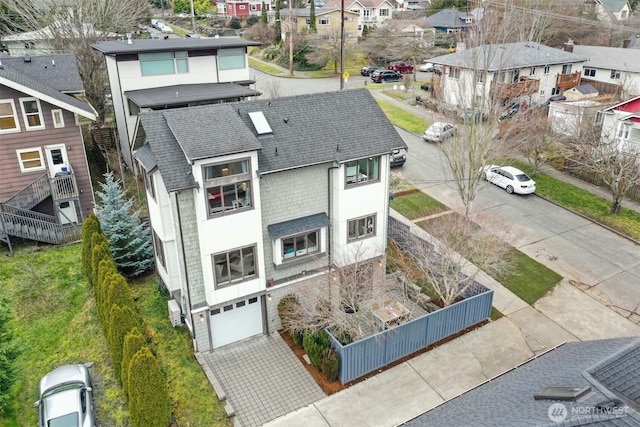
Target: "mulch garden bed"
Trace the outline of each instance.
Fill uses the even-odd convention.
[[[411,354],[395,362],[348,383],[343,384],[339,381],[329,382],[323,374],[315,369],[312,365],[307,363],[303,357],[306,353],[303,348],[295,344],[290,334],[283,330],[278,331],[280,335],[298,358],[302,364],[321,388],[325,394],[330,395],[340,391],[374,376],[393,367],[403,363],[417,356],[440,346],[469,332],[481,327],[490,322],[488,319],[480,323],[470,327],[456,334],[446,338],[425,348]]]

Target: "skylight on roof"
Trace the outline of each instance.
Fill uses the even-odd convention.
[[[570,401],[575,401],[579,399],[591,391],[591,387],[547,387],[544,388],[534,395],[534,400],[547,400]]]
[[[273,132],[269,124],[262,111],[258,111],[256,112],[252,112],[248,113],[253,125],[257,132],[259,136],[272,134]]]

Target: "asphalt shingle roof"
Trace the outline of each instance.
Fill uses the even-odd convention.
[[[10,87],[12,83],[32,90],[51,99],[52,103],[62,107],[74,107],[79,110],[78,112],[90,118],[95,118],[95,111],[87,102],[76,98],[69,94],[79,94],[85,92],[74,55],[44,55],[29,57],[4,57],[0,59],[0,83],[5,79],[4,84]]]
[[[154,111],[140,114],[140,120],[168,190],[170,191],[195,185],[192,176],[185,176],[190,167],[188,162],[229,154],[258,150],[259,172],[263,174],[312,165],[331,162],[340,162],[391,153],[395,149],[407,147],[368,91],[364,88],[344,91],[286,97],[270,100],[261,100]],[[259,138],[248,114],[262,111],[274,134]]]
[[[460,50],[454,53],[431,58],[431,63],[464,68],[481,69],[492,71],[558,64],[588,61],[588,57],[575,52],[571,53],[560,49],[553,48],[534,42],[518,42],[512,43],[487,45]]]
[[[636,338],[619,338],[614,339],[567,343],[503,374],[421,415],[404,424],[411,427],[428,426],[459,426],[463,425],[486,426],[502,425],[507,426],[557,425],[640,426],[640,415],[636,410],[634,400],[622,399],[624,408],[613,414],[595,414],[595,404],[611,400],[614,396],[606,387],[611,386],[631,391],[634,396],[639,388],[638,375],[640,368],[640,341]],[[562,402],[568,410],[567,418],[560,424],[552,423],[548,412],[553,400],[534,400],[533,396],[543,388],[560,386],[573,387],[591,387],[591,392],[576,402]]]
[[[444,9],[426,18],[427,23],[434,27],[457,28],[463,28],[472,27],[477,24],[475,21],[476,17],[471,14],[454,9]],[[464,18],[471,18],[473,23],[466,23]]]
[[[187,84],[152,88],[128,91],[124,94],[142,108],[160,108],[173,105],[223,99],[241,98],[261,95],[261,93],[242,85],[231,83],[207,83],[203,84]]]
[[[316,214],[279,223],[268,225],[268,229],[269,233],[273,239],[277,239],[310,230],[311,230],[329,226],[329,218],[325,212]]]
[[[637,51],[626,48],[622,48],[598,46],[594,46],[574,45],[573,52],[579,55],[589,58],[584,65],[587,67],[601,68],[607,70],[618,70],[634,72],[640,72],[640,56]]]
[[[226,48],[256,46],[260,46],[262,43],[232,37],[226,38],[179,38],[157,39],[134,39],[130,45],[127,41],[105,41],[94,44],[92,48],[106,55],[130,54],[184,50],[194,51],[201,50],[208,50],[220,48]]]

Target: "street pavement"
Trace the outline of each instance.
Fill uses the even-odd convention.
[[[494,290],[494,306],[505,315],[501,318],[340,392],[323,398],[264,424],[270,426],[397,426],[450,399],[499,375],[564,342],[632,336],[640,336],[639,318],[637,311],[640,301],[640,252],[638,244],[538,197],[510,195],[496,187],[488,185],[479,194],[474,210],[474,220],[504,238],[510,244],[562,275],[565,279],[531,307],[489,276],[481,274],[480,281]],[[420,136],[398,129],[409,146],[407,163],[399,173],[423,191],[454,209],[462,210],[456,192],[442,167],[437,149],[421,140]],[[374,95],[433,121],[436,117],[433,113],[393,100],[379,91],[373,91]],[[268,355],[264,353],[265,368],[278,371],[289,367],[270,365]],[[222,372],[229,387],[233,387],[233,370]],[[238,414],[235,423],[241,425],[242,414]],[[239,343],[236,350],[242,351],[245,343]],[[254,402],[258,410],[264,403]]]

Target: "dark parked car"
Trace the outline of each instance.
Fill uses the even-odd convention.
[[[370,65],[362,67],[360,72],[362,76],[370,76],[373,72],[377,70],[382,69],[381,67]]]
[[[398,167],[403,166],[406,161],[406,153],[405,151],[400,149],[395,149],[397,150],[393,150],[390,161],[390,167]]]
[[[403,79],[403,77],[400,73],[390,70],[377,70],[371,74],[371,79],[376,83],[391,81],[398,81]]]

